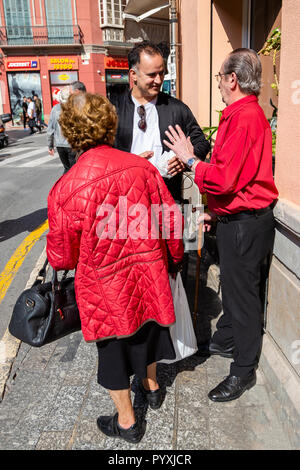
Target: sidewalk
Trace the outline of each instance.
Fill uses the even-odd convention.
[[[134,445],[121,440],[106,437],[97,429],[96,418],[101,414],[114,414],[114,406],[106,390],[97,385],[97,353],[95,344],[86,343],[79,332],[39,349],[21,343],[7,382],[3,399],[0,405],[0,450],[99,450],[103,449],[116,450],[266,450],[289,450],[291,446],[274,411],[271,407],[263,375],[259,369],[257,375],[257,385],[237,400],[226,403],[212,403],[206,394],[228,375],[230,360],[215,356],[207,358],[195,355],[176,364],[158,366],[158,381],[166,393],[162,407],[155,412],[146,406],[137,386],[137,378],[132,379],[132,396],[136,413],[145,416],[147,423],[145,436],[140,443]],[[207,285],[204,270],[201,275],[201,283],[196,333],[200,342],[206,341],[214,327],[217,317],[221,310],[219,298],[213,288]],[[188,292],[191,307],[193,305],[195,260],[191,256],[189,267]]]

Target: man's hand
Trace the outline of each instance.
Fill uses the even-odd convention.
[[[171,142],[165,140],[163,141],[165,145],[169,148],[175,153],[177,158],[179,158],[185,165],[190,158],[195,158],[193,146],[191,143],[190,137],[186,138],[186,137],[179,125],[176,125],[176,130],[171,126],[169,126],[169,131],[164,132]]]
[[[153,151],[146,151],[138,155],[141,156],[143,158],[149,159],[149,158],[153,157],[154,153]]]
[[[211,229],[212,224],[216,219],[216,214],[212,213],[211,214],[207,213],[203,213],[199,218],[198,221],[198,225],[203,224],[203,231],[205,232],[209,232]]]
[[[168,163],[168,175],[169,173],[172,177],[181,172],[185,169],[185,166],[180,159],[175,156],[169,160]]]
[[[52,156],[54,156],[54,149],[48,149],[48,153]]]

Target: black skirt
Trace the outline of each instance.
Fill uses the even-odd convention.
[[[176,356],[168,327],[163,327],[152,321],[147,323],[136,333],[129,337],[118,339],[110,339],[102,341],[96,343],[97,345],[99,359],[98,364],[98,383],[107,389],[114,390],[128,389],[130,386],[130,376],[135,374],[142,379],[147,377],[147,366],[163,359],[174,359]]]

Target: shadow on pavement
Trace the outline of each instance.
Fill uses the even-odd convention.
[[[0,242],[7,240],[21,233],[26,232],[31,232],[47,219],[47,207],[18,218],[4,221],[0,223]]]

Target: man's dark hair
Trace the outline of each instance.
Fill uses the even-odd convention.
[[[155,44],[150,42],[151,41],[143,41],[143,42],[136,44],[133,48],[129,53],[128,56],[128,60],[129,70],[133,68],[138,64],[140,63],[140,57],[142,52],[152,56],[157,55],[159,55],[163,57],[161,49],[156,45]]]
[[[74,81],[76,82],[71,83],[71,85],[73,89],[74,90],[78,90],[84,93],[86,92],[86,88],[83,82],[79,81]]]

